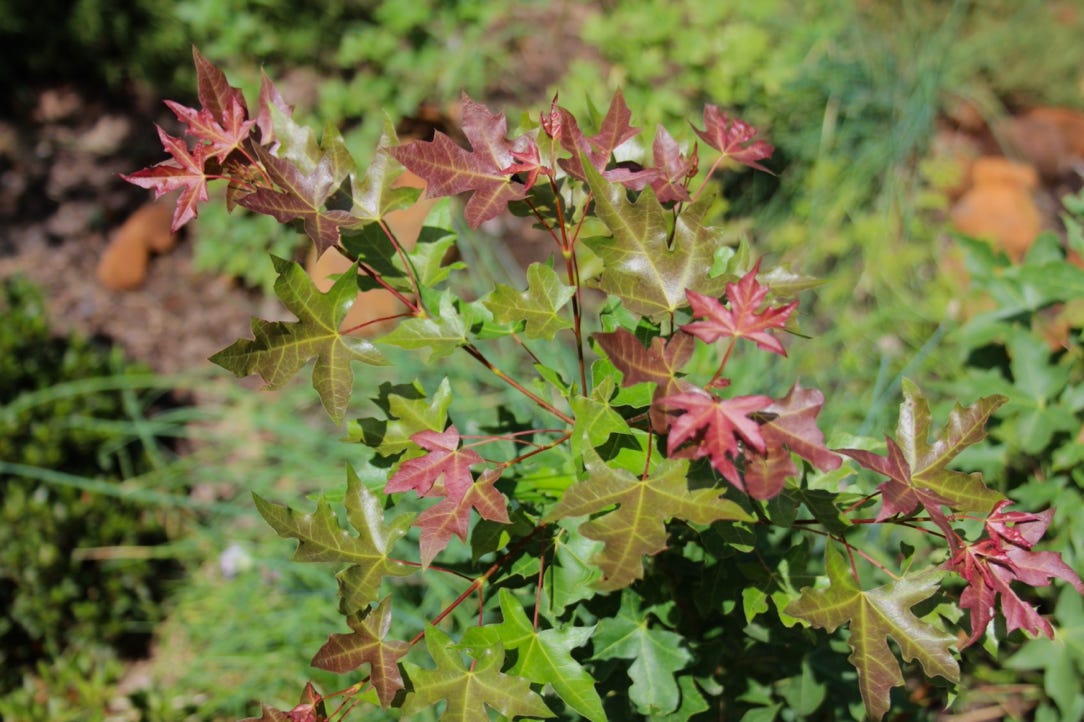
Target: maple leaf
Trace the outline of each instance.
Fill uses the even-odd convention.
[[[226,123],[228,109],[235,103],[240,107],[243,116],[247,116],[248,112],[243,94],[240,89],[230,85],[224,73],[214,65],[193,46],[193,57],[197,78],[197,98],[203,108],[210,112],[215,119]]]
[[[605,168],[615,149],[638,134],[640,129],[630,126],[631,113],[619,89],[612,99],[608,110],[597,133],[589,137],[584,135],[573,115],[564,108],[559,108],[560,120],[557,124],[559,140],[563,148],[572,154],[570,158],[559,159],[558,163],[567,173],[581,180],[587,180],[587,175],[582,161],[581,154],[589,161],[590,166],[600,174],[604,174]],[[547,130],[553,138],[553,133]]]
[[[410,439],[430,453],[403,462],[385,485],[385,493],[395,493],[413,490],[421,497],[444,496],[442,501],[426,510],[419,516],[416,525],[422,530],[421,553],[423,567],[427,567],[437,553],[446,547],[453,533],[465,541],[467,535],[470,511],[473,507],[484,518],[503,523],[509,523],[505,498],[493,486],[498,476],[486,475],[476,483],[470,470],[471,465],[484,463],[484,459],[471,449],[461,449],[459,431],[452,425],[442,432],[426,430],[414,434]]]
[[[462,646],[473,649],[483,650],[498,645],[516,653],[516,661],[507,672],[524,677],[537,684],[549,685],[568,706],[592,722],[604,722],[607,718],[591,674],[571,656],[571,650],[582,646],[590,640],[595,627],[568,627],[561,629],[537,629],[528,618],[521,603],[510,590],[503,588],[498,591],[503,620],[501,624],[470,628],[464,635]]]
[[[785,612],[831,633],[844,624],[851,626],[848,643],[852,650],[849,660],[858,672],[860,690],[868,715],[875,720],[881,720],[889,708],[891,688],[904,685],[904,678],[887,640],[891,636],[905,661],[918,660],[929,677],[940,676],[952,682],[959,681],[959,665],[949,650],[956,637],[916,617],[911,608],[937,591],[943,571],[932,569],[906,575],[886,585],[867,591],[862,590],[856,583],[844,555],[831,544],[826,549],[826,570],[830,585],[827,589],[803,588],[799,598],[786,607]]]
[[[245,111],[236,98],[231,98],[224,112],[224,116],[221,122],[209,111],[205,109],[196,110],[166,99],[165,103],[186,127],[186,132],[194,137],[202,145],[206,146],[206,157],[216,159],[221,163],[249,137],[256,121],[246,120]]]
[[[758,422],[747,416],[763,409],[773,402],[768,396],[743,396],[720,400],[700,388],[669,396],[659,400],[660,408],[678,410],[685,412],[670,422],[667,443],[668,455],[673,457],[681,451],[681,455],[694,458],[709,457],[713,467],[737,488],[750,492],[733,463],[741,456],[739,439],[761,454],[767,450]],[[686,442],[693,442],[692,448],[680,450]]]
[[[976,543],[963,545],[947,563],[948,568],[960,574],[969,584],[960,597],[960,607],[970,612],[971,633],[963,646],[968,646],[980,638],[992,619],[998,599],[1005,619],[1007,632],[1019,629],[1053,638],[1053,629],[1049,622],[1038,613],[1037,609],[1020,598],[1010,586],[1015,580],[1033,587],[1048,586],[1056,577],[1068,581],[1078,593],[1084,594],[1084,583],[1058,553],[1031,549],[1045,532],[1053,516],[1053,508],[1040,513],[1006,512],[1005,508],[1013,503],[1006,499],[998,503],[985,521],[986,538]]]
[[[774,498],[783,490],[787,478],[797,477],[798,469],[789,453],[781,447],[768,447],[764,454],[746,453],[744,457],[743,479],[745,488],[751,497],[762,500]]]
[[[389,213],[410,204],[417,198],[418,190],[413,188],[395,186],[395,181],[401,176],[401,168],[392,162],[392,149],[399,143],[394,125],[389,118],[385,118],[385,124],[376,150],[362,178],[351,177],[352,201],[351,215],[360,223],[369,223],[381,220]]]
[[[487,707],[508,719],[519,716],[542,718],[554,717],[553,713],[530,687],[529,680],[501,672],[505,655],[503,648],[498,645],[478,651],[474,658],[477,662],[469,666],[464,663],[458,647],[447,634],[431,625],[425,631],[426,645],[437,668],[427,669],[408,662],[403,663],[413,688],[404,703],[403,714],[410,715],[443,700],[447,705],[439,718],[440,722],[473,722],[490,719]]]
[[[652,425],[656,432],[663,433],[668,425],[666,412],[659,407],[659,399],[692,389],[692,384],[676,376],[690,359],[694,349],[693,337],[679,330],[669,339],[653,337],[649,346],[645,347],[634,334],[622,328],[610,332],[594,333],[592,337],[619,371],[623,374],[622,385],[626,387],[644,382],[655,384],[650,414]]]
[[[292,109],[267,75],[261,69],[261,84],[259,94],[259,107],[255,121],[261,135],[260,143],[274,150],[277,144],[273,121],[273,110],[281,116],[289,117],[292,113]]]
[[[178,189],[183,189],[178,199],[170,229],[175,232],[198,215],[198,203],[208,201],[207,178],[205,167],[207,147],[201,144],[190,152],[183,140],[170,135],[160,127],[156,126],[164,148],[173,158],[136,172],[120,176],[126,181],[141,187],[154,190],[156,198]]]
[[[386,576],[405,576],[414,572],[410,567],[389,557],[394,543],[406,533],[414,519],[412,514],[403,514],[389,524],[385,524],[381,500],[361,483],[353,469],[348,467],[347,489],[344,503],[348,521],[358,533],[357,537],[341,527],[338,518],[327,502],[321,499],[313,513],[304,513],[272,503],[254,494],[257,509],[270,526],[282,537],[298,539],[299,543],[293,557],[298,562],[345,562],[351,565],[338,574],[343,611],[350,614],[377,600],[381,580]]]
[[[327,722],[328,718],[323,700],[310,681],[305,687],[301,695],[300,702],[289,711],[283,711],[263,704],[261,718],[246,718],[240,722]]]
[[[910,466],[898,444],[886,436],[887,455],[883,457],[872,452],[854,449],[841,449],[840,452],[858,461],[863,466],[889,478],[877,487],[882,495],[882,506],[876,517],[876,521],[883,521],[897,514],[906,516],[912,513],[920,506],[925,509],[935,523],[945,532],[951,545],[956,537],[941,506],[952,507],[952,502],[929,489],[914,485]]]
[[[697,168],[697,158],[695,152],[689,156],[683,155],[677,142],[662,125],[658,125],[653,145],[653,155],[655,167],[648,181],[660,203],[690,201],[691,197],[683,182],[691,175],[695,175]]]
[[[670,713],[677,709],[682,699],[676,673],[692,662],[693,656],[685,646],[685,638],[652,622],[650,615],[665,618],[668,607],[673,608],[673,603],[641,609],[639,596],[629,589],[622,594],[620,609],[615,614],[601,619],[593,639],[594,658],[600,660],[621,659],[632,660],[627,673],[632,683],[628,696],[639,711],[654,718],[661,713]]]
[[[760,262],[758,261],[751,270],[736,283],[727,283],[726,296],[731,308],[724,307],[716,298],[706,296],[689,289],[687,295],[694,316],[707,319],[683,325],[682,329],[709,344],[721,338],[747,338],[763,349],[786,357],[786,351],[779,340],[767,332],[771,329],[781,329],[799,302],[794,301],[786,305],[766,308],[758,312],[770,289],[756,280]]]
[[[839,468],[842,463],[840,456],[824,446],[824,435],[814,422],[824,403],[824,394],[816,389],[805,389],[796,383],[783,399],[774,401],[762,410],[770,418],[761,425],[760,432],[768,448],[783,447],[805,459],[822,471],[829,471]]]
[[[339,243],[341,227],[357,220],[349,213],[341,210],[324,210],[323,206],[342,180],[334,170],[339,157],[332,153],[325,153],[310,174],[306,175],[291,161],[277,157],[262,146],[255,146],[258,158],[279,190],[268,188],[260,188],[240,198],[239,204],[250,210],[273,217],[283,224],[300,218],[306,234],[314,242],[318,255]]]
[[[624,588],[644,575],[643,556],[655,554],[665,548],[668,537],[665,522],[673,517],[703,524],[718,520],[749,520],[748,515],[734,502],[719,498],[720,490],[712,488],[688,489],[688,461],[670,459],[663,461],[654,472],[640,479],[629,472],[608,466],[590,446],[584,449],[586,479],[567,489],[559,502],[545,517],[546,523],[564,518],[600,514],[578,528],[583,536],[603,542],[604,547],[594,559],[605,575],[596,585],[601,590]],[[616,503],[617,509],[607,510]]]
[[[439,299],[437,313],[407,319],[399,323],[392,331],[381,338],[380,342],[410,349],[426,347],[430,348],[429,362],[433,362],[450,355],[453,351],[468,344],[466,336],[467,326],[457,310],[452,293],[445,289]]]
[[[425,198],[436,198],[471,191],[471,196],[463,210],[469,227],[475,228],[503,212],[510,201],[519,200],[526,196],[526,186],[512,180],[510,172],[528,148],[522,141],[514,142],[507,139],[507,122],[504,113],[493,114],[484,105],[474,102],[465,93],[462,98],[462,130],[472,149],[467,151],[445,135],[437,130],[432,141],[414,141],[391,149],[392,155],[407,168],[426,181]],[[522,154],[518,160],[514,153]]]
[[[493,292],[484,300],[484,304],[498,321],[507,323],[522,320],[526,323],[524,331],[529,338],[552,339],[558,330],[572,327],[572,321],[558,313],[575,295],[575,288],[563,284],[551,266],[539,263],[532,263],[527,271],[528,289],[522,293],[504,284],[497,284]]]
[[[631,434],[632,430],[628,423],[609,403],[616,387],[616,379],[610,375],[603,378],[596,375],[595,384],[588,396],[573,394],[568,400],[575,421],[570,440],[573,455],[579,457],[583,452],[583,447],[588,444],[596,448],[609,439],[611,435],[620,433]]]
[[[932,422],[928,403],[912,382],[905,380],[903,385],[904,401],[901,405],[895,440],[888,439],[888,456],[882,457],[869,451],[850,449],[839,450],[865,467],[889,477],[889,481],[881,485],[884,505],[876,518],[882,520],[896,514],[911,514],[920,503],[931,514],[931,518],[944,529],[947,523],[939,507],[945,505],[955,510],[986,514],[1003,496],[986,486],[979,473],[971,474],[950,470],[947,465],[966,448],[985,438],[985,424],[989,417],[1007,399],[1002,396],[985,397],[966,408],[955,405],[939,438],[931,444],[929,440]],[[949,533],[950,544],[954,535]]]
[[[427,397],[423,389],[418,384],[395,387],[385,383],[381,387],[381,397],[373,399],[385,412],[387,419],[367,418],[358,420],[350,425],[350,441],[363,443],[385,457],[411,458],[425,452],[410,438],[419,431],[428,430],[439,432],[446,427],[448,409],[452,400],[450,381],[445,376],[431,398]],[[390,392],[397,388],[400,393]]]
[[[396,693],[405,686],[397,662],[409,651],[410,645],[405,642],[386,639],[392,621],[390,597],[385,597],[375,609],[367,609],[364,613],[347,615],[347,622],[353,631],[348,634],[332,634],[312,659],[311,664],[316,667],[341,674],[354,670],[365,664],[370,664],[370,680],[383,707],[387,709]]]
[[[710,272],[719,240],[718,234],[703,225],[704,216],[713,200],[709,195],[702,196],[697,202],[685,208],[670,228],[668,216],[651,189],[645,189],[635,201],[630,201],[624,186],[606,180],[592,166],[585,169],[587,181],[594,195],[598,218],[606,224],[613,236],[586,240],[590,248],[606,263],[598,286],[604,291],[620,298],[629,311],[652,318],[668,317],[687,304],[686,291],[690,289],[705,294],[719,294],[726,284],[725,277],[711,277]]]
[[[766,172],[772,172],[757,162],[771,156],[774,150],[773,146],[762,140],[753,141],[758,130],[737,118],[732,118],[720,111],[718,107],[710,104],[705,106],[703,113],[705,127],[703,131],[693,126],[694,132],[706,143],[720,152],[725,158],[729,158],[739,163]]]
[[[317,357],[311,381],[334,423],[340,423],[348,405],[353,387],[352,360],[374,365],[386,365],[383,355],[367,340],[340,334],[340,325],[357,297],[356,272],[352,269],[342,275],[325,294],[320,293],[311,279],[297,263],[272,256],[278,275],[274,287],[275,293],[289,310],[297,316],[298,322],[269,322],[253,318],[252,327],[254,339],[242,339],[212,356],[210,360],[240,377],[256,373],[273,389],[284,385],[312,357]]]

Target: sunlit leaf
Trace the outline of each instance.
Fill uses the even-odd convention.
[[[340,334],[340,325],[357,297],[354,269],[344,273],[325,294],[319,292],[312,280],[298,264],[273,257],[278,276],[274,286],[275,293],[288,309],[297,316],[298,322],[274,322],[252,319],[253,340],[239,340],[209,359],[238,376],[258,374],[270,388],[277,388],[289,381],[308,360],[315,357],[312,383],[329,415],[337,423],[341,421],[349,403],[354,380],[351,362],[358,361],[372,365],[384,365],[387,361],[369,340]]]

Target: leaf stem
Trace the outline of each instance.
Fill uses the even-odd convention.
[[[379,219],[378,222],[382,231],[383,231],[395,249],[407,273],[412,288],[415,295],[420,299],[420,288],[416,274],[416,270],[410,261],[405,251],[395,235],[383,219]]]
[[[713,174],[719,165],[726,156],[721,154],[713,163],[706,174],[704,182],[700,185],[690,201],[690,205],[695,203],[709,182]]]
[[[377,272],[367,264],[353,257],[340,245],[336,245],[332,247],[345,258],[352,263],[357,263],[359,270],[379,285],[407,307],[410,311],[410,315],[416,315],[419,309],[419,305],[393,287]]]
[[[737,336],[731,337],[723,358],[717,370],[706,386],[706,387],[710,388],[721,378],[729,359],[736,344]]]
[[[400,318],[406,318],[414,316],[410,313],[401,313],[369,320],[339,332],[343,335],[349,334],[360,330],[365,327]]]
[[[544,399],[528,389],[516,380],[491,363],[479,349],[472,344],[468,343],[462,347],[466,352],[481,363],[500,379],[533,401],[541,408],[556,416],[563,421],[571,425],[575,423],[574,418],[558,409]]]
[[[516,544],[499,559],[494,562],[482,575],[474,579],[468,588],[463,592],[431,621],[430,625],[435,626],[441,622],[449,615],[464,601],[477,591],[479,595],[486,582],[512,558],[520,552],[547,524],[541,523],[532,530],[530,534],[518,540]],[[424,629],[408,642],[408,646],[414,646],[424,638]]]

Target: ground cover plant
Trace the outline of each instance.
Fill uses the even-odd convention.
[[[118,659],[145,655],[154,625],[164,617],[164,600],[180,569],[167,555],[156,556],[153,551],[164,548],[183,523],[179,512],[148,502],[147,496],[168,496],[164,489],[171,481],[172,442],[183,410],[144,368],[125,358],[118,348],[74,334],[62,337],[53,333],[40,290],[21,277],[0,281],[0,440],[0,611],[0,714],[20,719],[45,715],[27,678],[36,673],[64,676],[69,665],[82,667],[85,661],[108,677]],[[138,478],[153,479],[157,491],[140,498]],[[148,555],[125,553],[136,547],[152,551]]]
[[[126,177],[160,194],[179,189],[175,228],[195,218],[211,181],[226,181],[227,201],[299,228],[321,252],[340,252],[354,263],[324,294],[295,262],[274,257],[275,291],[297,322],[253,321],[252,334],[212,358],[239,376],[258,374],[271,388],[283,385],[315,357],[311,382],[331,420],[340,424],[351,411],[355,363],[381,367],[403,354],[428,358],[430,374],[372,388],[374,412],[347,425],[359,459],[346,469],[346,488],[319,494],[314,511],[256,496],[256,507],[278,534],[298,541],[296,560],[336,564],[343,626],[314,653],[313,666],[351,676],[337,692],[306,685],[297,706],[263,705],[259,720],[338,720],[380,709],[445,719],[513,718],[690,719],[700,715],[767,719],[884,717],[892,710],[953,696],[960,677],[958,649],[1017,630],[1052,637],[1053,628],[1025,592],[1059,580],[1079,594],[1084,585],[1059,554],[1039,548],[1054,511],[1023,512],[979,475],[954,470],[954,458],[984,440],[986,422],[1007,398],[992,394],[956,405],[936,420],[920,388],[906,382],[895,433],[830,448],[816,423],[825,395],[793,378],[782,388],[764,387],[772,357],[801,352],[799,294],[813,282],[782,268],[771,268],[712,221],[718,190],[712,175],[723,165],[761,169],[773,150],[753,127],[709,104],[693,128],[699,144],[683,149],[661,125],[643,159],[615,155],[640,134],[620,93],[604,113],[575,115],[556,102],[510,135],[506,117],[464,96],[461,129],[469,148],[444,135],[400,145],[389,123],[369,166],[357,169],[334,127],[318,139],[297,122],[268,78],[253,109],[220,71],[196,51],[199,107],[170,104],[190,139],[158,131],[170,159]],[[450,254],[458,231],[451,204],[439,203],[414,247],[403,245],[385,222],[389,213],[417,202],[418,191],[395,185],[403,167],[425,180],[427,198],[468,195],[461,218],[472,229],[513,214],[533,219],[554,244],[551,259],[528,267],[526,289],[501,284],[477,294],[457,293],[457,278],[471,271]],[[476,360],[514,398],[485,419],[469,395],[456,397],[440,373],[443,360],[455,353]],[[358,291],[381,288],[403,305],[391,330],[368,339],[340,326]],[[496,365],[493,348],[517,349],[522,363]],[[905,684],[929,692],[908,700]]]

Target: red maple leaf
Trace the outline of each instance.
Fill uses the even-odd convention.
[[[234,102],[238,103],[247,116],[247,107],[243,94],[239,88],[230,85],[224,72],[215,66],[193,46],[193,58],[197,76],[197,97],[202,107],[207,110],[217,119],[224,120],[226,116],[227,108]]]
[[[691,197],[684,183],[687,178],[696,174],[698,161],[695,151],[688,156],[681,153],[679,145],[664,127],[658,125],[653,145],[654,169],[655,175],[649,182],[659,202],[675,201],[680,202],[690,201]]]
[[[507,175],[523,174],[524,191],[533,187],[539,174],[551,175],[552,170],[541,163],[540,151],[536,142],[531,136],[523,135],[516,139],[510,151],[515,162],[503,170]]]
[[[720,399],[699,389],[689,391],[672,395],[659,400],[660,407],[685,412],[671,421],[667,442],[667,453],[672,457],[709,457],[712,464],[726,479],[740,489],[746,490],[746,486],[734,463],[741,455],[739,440],[743,441],[758,452],[765,453],[766,447],[758,422],[747,415],[763,409],[773,402],[768,396],[744,396],[727,399]],[[692,442],[692,446],[682,449],[687,442]]]
[[[474,228],[502,213],[510,201],[522,199],[526,194],[526,185],[513,181],[510,170],[517,167],[530,153],[529,145],[519,139],[512,141],[507,139],[507,122],[504,113],[493,114],[485,106],[475,102],[464,94],[462,101],[462,130],[471,146],[470,150],[464,149],[438,130],[432,141],[414,141],[391,149],[392,156],[426,182],[425,198],[436,198],[471,191],[464,213],[469,226]]]
[[[769,288],[756,281],[760,261],[736,283],[727,283],[726,295],[731,308],[724,307],[718,299],[703,295],[691,290],[685,291],[695,317],[707,319],[683,325],[682,329],[709,344],[723,337],[747,338],[755,342],[762,349],[786,356],[786,351],[780,341],[767,332],[771,329],[784,327],[788,318],[798,304],[796,300],[783,306],[770,307],[758,312],[759,308],[768,294]]]
[[[1037,514],[1003,511],[1012,501],[1004,500],[997,504],[985,522],[987,536],[978,542],[961,546],[946,565],[959,574],[970,584],[961,595],[960,607],[970,612],[971,633],[963,646],[968,646],[979,639],[993,617],[998,599],[1005,619],[1007,632],[1019,629],[1053,638],[1053,630],[1049,622],[1038,613],[1037,609],[1020,598],[1012,588],[1010,583],[1017,581],[1033,587],[1048,586],[1056,577],[1071,583],[1078,593],[1084,594],[1084,584],[1072,568],[1067,565],[1058,553],[1047,551],[1036,551],[1031,548],[1044,534],[1053,516],[1052,508]]]
[[[882,492],[882,507],[875,520],[882,521],[897,514],[906,516],[912,513],[920,506],[925,509],[934,523],[945,532],[947,541],[952,545],[956,537],[941,506],[953,507],[953,503],[930,489],[914,483],[910,466],[897,442],[890,437],[886,437],[887,456],[881,456],[870,451],[854,449],[839,449],[840,453],[847,455],[864,467],[889,478],[877,487]]]
[[[493,486],[499,476],[499,472],[486,469],[459,499],[447,497],[421,513],[414,524],[422,530],[419,542],[422,564],[427,567],[437,553],[444,549],[454,535],[465,541],[469,530],[470,512],[473,507],[483,518],[500,523],[510,524],[505,496]]]
[[[276,109],[284,116],[291,117],[293,108],[287,104],[283,97],[270,79],[261,70],[261,85],[259,95],[259,107],[256,122],[261,134],[260,143],[275,149],[276,141],[273,125],[272,107]]]
[[[240,102],[235,98],[231,97],[223,115],[222,123],[209,111],[205,109],[197,110],[169,100],[164,102],[186,127],[186,132],[206,147],[206,157],[215,159],[222,162],[248,138],[257,121],[246,119],[246,112]]]
[[[694,132],[706,143],[722,153],[724,157],[728,157],[741,164],[766,172],[771,172],[757,161],[770,157],[774,150],[772,145],[762,140],[753,141],[758,130],[737,118],[733,118],[720,111],[718,107],[709,104],[705,106],[703,114],[705,129],[702,131],[693,126]]]
[[[445,496],[442,501],[422,512],[414,524],[422,530],[420,545],[423,565],[427,566],[438,552],[445,548],[454,534],[466,540],[471,508],[477,510],[482,517],[504,523],[509,522],[505,497],[492,486],[500,475],[492,471],[484,472],[476,483],[470,469],[472,465],[484,463],[484,459],[473,450],[460,448],[460,434],[454,425],[439,433],[427,429],[415,434],[410,438],[429,453],[403,462],[385,485],[385,494],[414,490],[422,497]]]
[[[571,157],[559,160],[558,164],[569,174],[581,180],[586,180],[580,154],[586,156],[591,165],[606,176],[605,168],[616,148],[639,133],[640,129],[630,125],[631,113],[620,91],[617,91],[611,101],[610,106],[598,132],[591,136],[585,136],[573,115],[564,108],[560,108],[560,121],[556,125],[558,129],[558,137],[563,148],[572,153]],[[618,176],[611,179],[619,182]],[[617,168],[619,175],[623,171]],[[552,114],[550,124],[553,125]]]
[[[277,156],[262,146],[255,146],[257,156],[278,190],[270,188],[260,188],[238,199],[239,204],[253,211],[274,217],[278,221],[284,223],[300,219],[306,233],[316,246],[318,253],[322,253],[337,244],[340,238],[340,227],[356,220],[348,212],[341,210],[328,210],[323,207],[328,198],[336,189],[336,179],[332,168],[333,160],[329,154],[323,155],[310,175],[306,175],[293,163]]]
[[[183,140],[170,135],[160,127],[156,127],[164,148],[173,158],[136,172],[120,176],[127,181],[141,187],[154,190],[156,198],[178,189],[183,189],[176,205],[170,230],[175,232],[198,214],[198,203],[208,201],[207,180],[205,167],[207,145],[197,145],[194,151],[189,151]]]
[[[472,465],[484,463],[484,459],[473,450],[459,448],[461,439],[458,431],[453,424],[443,432],[425,430],[412,435],[411,440],[430,453],[403,462],[387,482],[384,492],[393,493],[414,490],[422,497],[431,496],[445,496],[459,500],[474,481],[470,469]]]
[[[744,478],[746,490],[752,498],[763,500],[774,498],[782,491],[787,478],[797,476],[798,470],[790,453],[784,448],[777,446],[769,446],[764,454],[750,453],[745,454]]]
[[[762,410],[768,420],[762,423],[759,429],[767,450],[761,455],[747,451],[745,455],[745,482],[750,496],[761,500],[772,498],[780,493],[787,478],[798,475],[798,470],[791,456],[792,451],[825,472],[837,468],[843,463],[839,456],[824,446],[823,434],[816,425],[815,420],[824,402],[823,394],[817,389],[804,389],[796,383],[784,398],[773,402]]]

